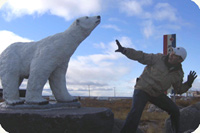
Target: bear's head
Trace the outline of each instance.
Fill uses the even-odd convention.
[[[91,17],[85,16],[87,17],[83,17],[76,19],[76,21],[74,23],[78,28],[84,32],[84,34],[88,34],[89,35],[93,30],[100,22],[101,21],[101,17],[99,16],[95,16]]]

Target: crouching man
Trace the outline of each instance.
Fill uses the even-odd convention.
[[[194,80],[197,76],[195,71],[190,71],[187,81],[183,83],[184,72],[183,72],[181,63],[186,59],[187,53],[185,49],[181,47],[173,48],[173,51],[169,55],[157,54],[148,54],[141,51],[137,51],[134,49],[121,47],[120,41],[116,40],[116,44],[118,45],[118,49],[114,52],[120,52],[129,58],[145,65],[146,65],[143,72],[137,80],[134,91],[133,100],[131,109],[121,130],[121,133],[136,133],[138,126],[143,110],[145,106],[148,101],[162,109],[170,114],[171,121],[172,125],[172,128],[175,133],[179,133],[179,122],[180,114],[179,109],[175,103],[171,99],[167,97],[163,92],[167,91],[172,85],[176,94],[181,94],[187,92],[191,87]]]

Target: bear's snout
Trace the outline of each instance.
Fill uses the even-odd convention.
[[[98,20],[95,22],[99,24],[101,20],[101,16],[97,16],[97,17]]]

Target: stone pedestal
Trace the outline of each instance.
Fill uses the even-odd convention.
[[[114,122],[114,116],[110,109],[105,108],[75,107],[70,107],[64,106],[67,104],[61,104],[57,105],[55,104],[54,106],[50,105],[50,107],[45,107],[45,109],[43,105],[35,105],[35,108],[33,109],[22,106],[20,107],[1,107],[0,110],[0,123],[5,130],[10,133],[112,133],[112,130]],[[36,106],[40,106],[37,109]]]

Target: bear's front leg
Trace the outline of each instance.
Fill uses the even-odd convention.
[[[63,67],[65,66],[57,68],[50,76],[49,81],[49,82],[51,89],[54,95],[56,100],[58,101],[56,102],[70,102],[77,101],[77,99],[69,94],[69,93],[66,87],[66,78],[65,78],[67,66]]]
[[[45,84],[47,82],[48,76],[49,75],[48,72],[44,71],[41,67],[40,69],[33,69],[30,73],[28,81],[27,89],[26,93],[25,102],[28,104],[40,104],[38,105],[44,104],[48,104],[48,101],[42,97],[42,91]]]

